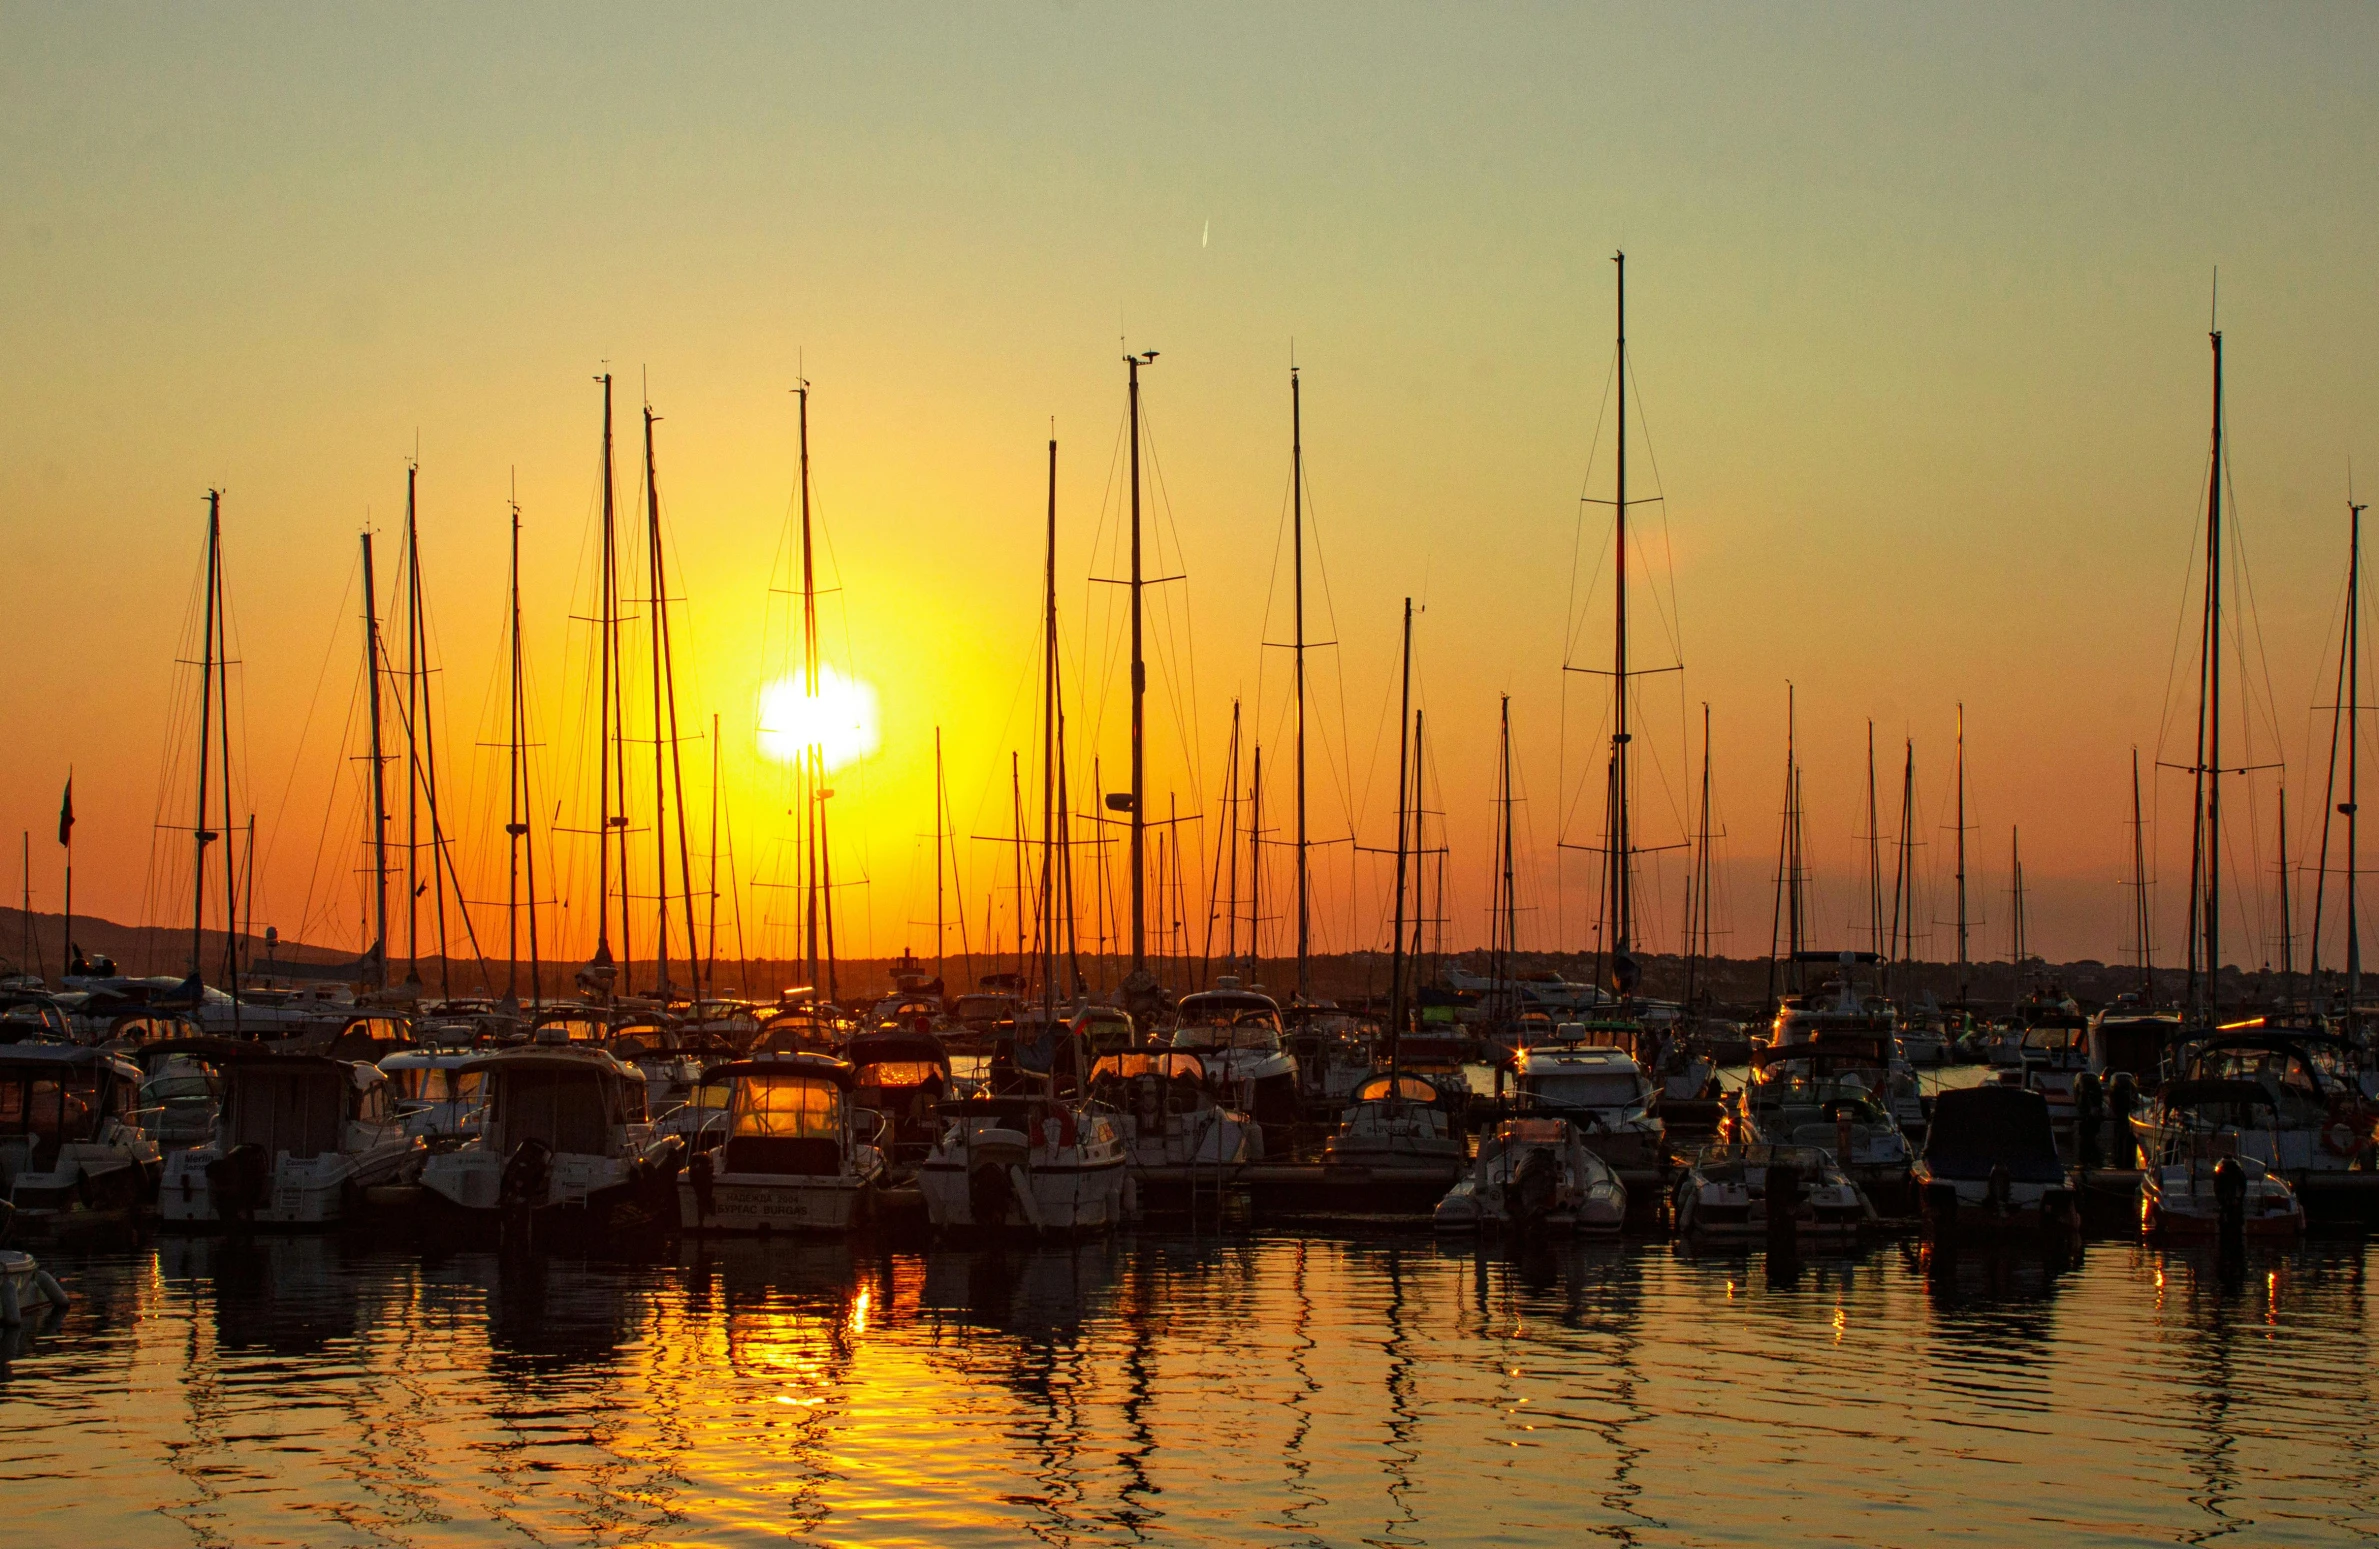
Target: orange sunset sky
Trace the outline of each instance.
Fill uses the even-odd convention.
[[[57,799],[75,772],[78,913],[186,922],[188,735],[205,490],[221,487],[235,646],[235,801],[257,819],[257,929],[361,948],[358,533],[373,531],[388,583],[415,449],[449,825],[469,895],[500,898],[506,501],[518,487],[542,825],[589,810],[589,613],[603,369],[618,375],[621,509],[641,509],[637,410],[650,395],[671,553],[697,874],[706,867],[711,714],[742,884],[777,879],[790,786],[758,739],[762,691],[795,669],[784,599],[798,374],[810,379],[826,664],[873,690],[874,734],[835,776],[845,951],[933,951],[932,742],[942,728],[972,944],[1016,928],[1000,887],[1011,748],[1031,756],[1047,437],[1059,439],[1059,574],[1078,800],[1125,759],[1118,569],[1125,344],[1162,353],[1148,371],[1151,572],[1188,577],[1153,596],[1150,807],[1185,812],[1191,945],[1203,937],[1233,696],[1265,751],[1267,828],[1288,812],[1287,558],[1290,358],[1302,369],[1310,492],[1314,837],[1393,843],[1397,615],[1411,595],[1451,944],[1484,942],[1498,696],[1512,696],[1527,947],[1591,947],[1598,839],[1606,685],[1610,614],[1610,491],[1613,251],[1628,252],[1631,493],[1666,496],[1638,513],[1638,657],[1684,671],[1642,680],[1641,842],[1680,841],[1710,703],[1727,952],[1767,950],[1788,680],[1796,686],[1820,943],[1864,941],[1865,736],[1873,719],[1892,829],[1902,740],[1915,739],[1926,955],[1946,956],[1953,718],[1967,707],[1976,957],[2005,956],[2010,826],[2020,824],[2033,950],[2117,960],[2128,950],[2129,762],[2188,759],[2216,267],[2243,573],[2244,763],[2285,764],[2300,931],[2322,793],[2351,476],[2379,485],[2379,15],[2367,9],[1119,7],[0,7],[0,560],[9,578],[0,803],[32,840],[34,906],[58,908]],[[2232,782],[2231,956],[2278,961],[2278,767]],[[1317,853],[1317,949],[1385,945],[1386,865],[1344,842]],[[2160,960],[2178,961],[2190,832],[2186,776],[2149,775]],[[593,882],[583,844],[548,831],[556,957],[586,951]],[[1649,945],[1677,945],[1682,852],[1645,860]],[[789,951],[782,890],[744,890],[749,949]],[[1265,952],[1289,950],[1276,851]]]

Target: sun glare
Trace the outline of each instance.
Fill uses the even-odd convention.
[[[841,675],[831,667],[820,668],[817,696],[805,695],[800,677],[788,676],[771,681],[759,694],[757,743],[764,756],[781,763],[796,763],[812,746],[818,749],[825,769],[832,771],[875,752],[879,741],[876,692],[871,685]]]

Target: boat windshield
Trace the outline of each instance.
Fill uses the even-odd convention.
[[[776,1078],[767,1080],[747,1079],[737,1082],[732,1111],[731,1134],[738,1137],[839,1140],[841,1132],[841,1095],[833,1083],[825,1081]]]
[[[38,1140],[81,1139],[91,1131],[96,1113],[95,1077],[88,1070],[68,1073],[63,1081],[47,1074],[33,1079],[14,1073],[0,1074],[0,1135],[30,1135]]]
[[[2084,1044],[2084,1029],[2064,1026],[2032,1026],[2025,1031],[2022,1038],[2022,1046],[2025,1050],[2060,1055],[2078,1051]]]
[[[905,1088],[922,1086],[941,1075],[939,1066],[926,1061],[884,1061],[861,1064],[854,1075],[856,1085],[883,1088]]]
[[[1580,1074],[1558,1073],[1528,1076],[1524,1087],[1543,1104],[1573,1108],[1624,1108],[1640,1102],[1643,1094],[1637,1076],[1609,1073]]]

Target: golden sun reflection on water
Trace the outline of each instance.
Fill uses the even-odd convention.
[[[2318,1245],[2225,1282],[2208,1260],[2109,1243],[2072,1266],[1977,1254],[1932,1258],[1898,1246],[1788,1264],[1639,1245],[1506,1254],[1407,1238],[1140,1238],[976,1253],[791,1242],[691,1246],[648,1264],[470,1253],[415,1257],[314,1240],[187,1241],[55,1262],[77,1298],[63,1326],[7,1351],[0,1470],[30,1541],[100,1544],[433,1544],[495,1537],[558,1544],[1460,1542],[1563,1544],[1606,1533],[1643,1543],[1901,1541],[1923,1520],[2010,1542],[2068,1533],[2161,1540],[2283,1522],[2301,1538],[2348,1538],[2373,1527],[2373,1466],[2360,1454],[2374,1380],[2363,1245]]]

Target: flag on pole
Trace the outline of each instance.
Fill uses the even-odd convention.
[[[62,846],[71,846],[71,830],[75,821],[72,798],[72,778],[71,773],[64,789],[58,825],[58,843]]]

